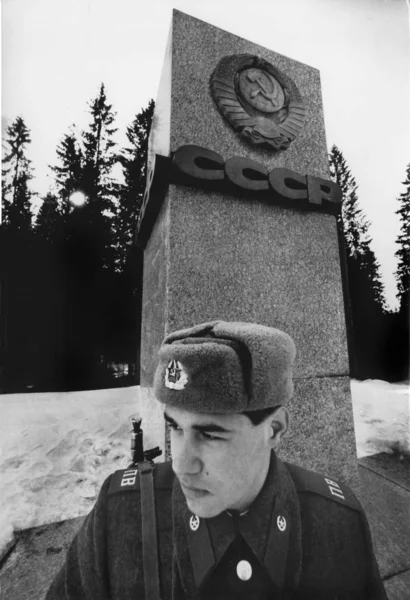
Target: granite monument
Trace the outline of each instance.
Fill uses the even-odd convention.
[[[135,240],[144,248],[144,264],[141,355],[141,387],[146,399],[145,427],[156,427],[156,442],[164,446],[165,434],[161,413],[151,390],[158,349],[166,332],[216,319],[258,322],[284,330],[294,338],[298,351],[295,372],[296,394],[290,406],[292,420],[290,433],[281,450],[281,458],[355,484],[357,475],[355,443],[349,377],[345,306],[341,268],[341,256],[336,218],[341,206],[341,191],[330,181],[319,71],[175,10],[157,97],[149,149],[149,173],[146,193]]]

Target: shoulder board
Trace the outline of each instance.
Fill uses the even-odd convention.
[[[315,472],[307,470],[296,465],[285,463],[290,473],[298,493],[313,493],[332,500],[355,510],[362,511],[362,508],[357,498],[353,492],[346,484],[337,482],[333,478],[329,478]]]
[[[127,492],[139,492],[140,486],[140,480],[137,466],[117,471],[112,475],[108,492],[108,496],[118,493]],[[173,474],[171,462],[167,462],[163,463],[155,463],[153,472],[154,474],[154,483],[155,489],[172,489],[174,476]]]

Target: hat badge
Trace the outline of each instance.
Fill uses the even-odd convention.
[[[165,386],[170,389],[179,390],[184,389],[188,379],[187,373],[180,362],[176,360],[171,360],[168,364],[165,373]]]

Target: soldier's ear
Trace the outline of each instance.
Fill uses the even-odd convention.
[[[268,419],[270,426],[270,436],[269,443],[272,449],[276,449],[279,445],[282,439],[286,434],[288,430],[289,426],[289,413],[286,407],[280,405],[275,411]]]

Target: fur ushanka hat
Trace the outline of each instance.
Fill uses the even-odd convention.
[[[291,337],[280,330],[265,326],[249,323],[214,321],[171,333],[164,340],[159,352],[159,361],[154,380],[154,391],[157,398],[161,403],[200,413],[238,413],[263,409],[285,404],[293,395],[292,368],[296,353],[295,345]]]

